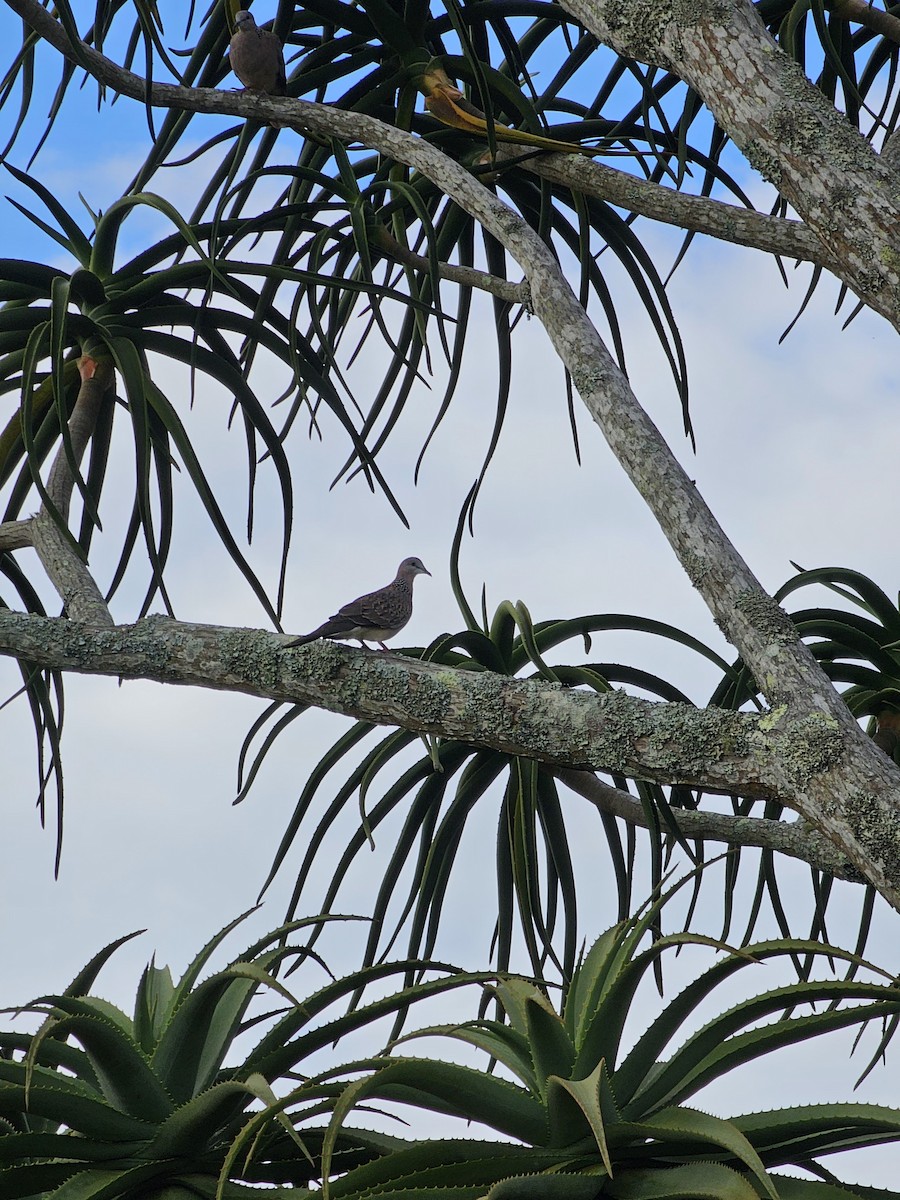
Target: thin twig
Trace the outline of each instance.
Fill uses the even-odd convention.
[[[438,261],[437,266],[438,275],[449,281],[489,293],[513,305],[521,305],[530,310],[531,293],[527,281],[513,282],[476,269],[446,262]],[[431,260],[402,245],[384,226],[378,225],[375,234],[375,246],[405,266],[427,273],[432,269]]]

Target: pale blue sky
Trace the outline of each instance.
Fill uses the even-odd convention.
[[[40,831],[34,812],[34,736],[23,704],[0,710],[5,769],[1,800],[6,854],[0,885],[1,1006],[60,989],[101,945],[137,927],[149,932],[120,951],[104,973],[105,993],[127,1008],[142,965],[153,953],[179,970],[216,929],[253,903],[308,768],[348,722],[324,713],[306,714],[281,737],[247,801],[233,809],[237,749],[261,704],[225,694],[72,676],[67,681],[67,827],[61,878],[53,880],[53,833]],[[844,332],[831,312],[838,287],[826,282],[786,342],[777,343],[804,295],[805,270],[787,292],[765,257],[698,239],[669,288],[690,361],[697,455],[686,444],[668,369],[632,292],[620,291],[633,386],[746,559],[771,590],[793,573],[790,564],[853,566],[895,594],[899,576],[890,516],[897,509],[900,408],[897,403],[896,336],[881,319],[865,313]],[[722,641],[657,528],[585,413],[579,412],[583,465],[577,468],[568,434],[562,373],[537,322],[522,321],[514,336],[516,367],[507,426],[463,552],[464,582],[474,603],[485,583],[491,611],[502,599],[525,600],[536,620],[595,612],[634,612],[682,626],[722,650]],[[388,581],[401,557],[418,553],[434,575],[417,581],[415,615],[404,639],[413,645],[460,625],[446,570],[457,514],[488,440],[483,416],[493,394],[487,305],[481,302],[460,395],[428,453],[418,488],[412,482],[413,463],[442,391],[418,388],[381,462],[411,519],[408,532],[360,481],[327,490],[347,446],[333,428],[321,447],[295,428],[287,450],[296,470],[295,538],[285,628],[306,631],[354,595]],[[96,118],[90,85],[38,159],[38,173],[74,211],[80,189],[96,208],[116,199],[142,157],[146,126],[140,106],[122,101]],[[200,507],[180,484],[182,505],[172,562],[172,594],[179,617],[225,624],[262,625],[260,608],[213,538]],[[439,951],[471,968],[486,963],[496,809],[487,803],[469,838],[475,868],[450,891],[453,914]],[[244,503],[244,449],[240,430],[225,430],[230,398],[205,385],[187,415],[187,381],[164,369],[169,396],[183,396],[187,428],[201,439],[216,489],[240,529]],[[779,1057],[779,1101],[849,1098],[858,1065],[846,1063],[847,1038],[828,1056],[808,1046]],[[671,646],[624,637],[594,644],[597,657],[635,661],[704,700],[715,680],[693,657]],[[596,932],[614,920],[596,819],[570,798],[585,913],[596,912]],[[114,468],[93,566],[102,578],[115,563],[129,464]],[[0,200],[0,256],[45,257],[48,242]],[[259,912],[229,944],[234,952],[281,919],[300,852],[296,851]],[[272,581],[277,570],[279,523],[263,517],[274,492],[264,469],[252,561]],[[365,912],[371,877],[389,847],[388,830],[347,890],[345,911]],[[353,968],[360,938],[356,929],[331,933],[321,944],[334,971]],[[882,915],[870,956],[897,971],[896,916]],[[897,1104],[893,1060],[852,1098]],[[741,1086],[740,1110],[772,1103],[770,1066]],[[198,166],[153,183],[185,205],[204,168]],[[895,1184],[900,1151],[872,1154],[871,1183]],[[144,591],[138,579],[117,596],[115,618],[130,621]],[[677,245],[669,233],[643,226],[664,263]],[[351,372],[361,392],[379,363],[374,349]],[[134,238],[157,237],[158,216],[135,222]],[[260,399],[271,399],[281,388],[259,377]],[[15,672],[0,666],[3,696],[13,687]],[[335,838],[332,855],[355,820],[351,812]],[[845,911],[854,912],[859,893],[847,887]],[[709,1100],[728,1112],[734,1098],[721,1094]],[[809,888],[799,868],[792,877],[805,898]],[[16,401],[0,399],[0,424]],[[24,194],[9,178],[2,193]]]

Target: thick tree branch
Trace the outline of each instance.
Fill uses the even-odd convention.
[[[830,741],[815,724],[798,728],[785,713],[779,717],[644,700],[617,689],[603,695],[537,680],[514,679],[489,673],[460,670],[391,653],[360,650],[325,640],[285,651],[284,636],[261,631],[187,623],[156,615],[132,625],[100,629],[75,621],[0,611],[0,654],[18,657],[45,668],[234,691],[271,700],[308,704],[359,719],[453,739],[562,766],[612,771],[661,783],[677,783],[791,802],[792,785],[778,760],[792,760],[800,773],[830,753]]]
[[[825,836],[802,820],[789,822],[753,817],[742,817],[699,810],[671,808],[671,815],[684,839],[721,842],[735,847],[764,849],[794,858],[822,871],[852,882],[860,882],[862,877]],[[648,828],[650,823],[642,803],[628,793],[605,783],[590,772],[562,768],[553,772],[561,782],[593,804],[598,809],[640,828]]]
[[[516,258],[531,286],[534,310],[612,449],[653,512],[695,586],[756,677],[774,709],[767,719],[791,736],[767,770],[769,789],[822,830],[895,907],[900,907],[900,773],[860,730],[787,617],[756,581],[637,400],[546,245],[525,221],[435,146],[371,117],[296,100],[261,96],[250,99],[220,92],[150,84],[81,44],[77,55],[96,77],[124,94],[165,106],[278,120],[306,132],[358,141],[423,172],[472,215]],[[645,30],[626,53],[645,58],[659,36],[696,43],[688,56],[692,75],[704,75],[696,60],[705,53],[724,93],[733,85],[734,53],[750,53],[750,70],[736,91],[750,91],[756,114],[750,121],[768,125],[757,133],[758,160],[767,147],[774,177],[799,212],[813,212],[818,236],[842,264],[842,275],[861,296],[900,325],[900,255],[888,247],[885,228],[900,229],[896,177],[791,64],[772,67],[781,82],[786,70],[799,97],[797,127],[784,115],[792,110],[783,94],[779,111],[772,111],[767,72],[777,54],[750,6],[735,0],[684,5],[597,0],[590,13],[593,29],[599,12],[618,14],[617,36]],[[65,54],[76,57],[60,25],[34,0],[7,0],[12,7]],[[732,18],[728,34],[749,43],[716,56],[725,26],[703,24],[693,13]],[[825,182],[820,184],[792,160],[814,154]],[[836,191],[832,180],[845,176],[850,197]],[[730,130],[728,104],[719,106],[719,118]],[[804,119],[813,126],[815,137],[800,138]],[[782,128],[786,150],[772,132]],[[873,247],[867,221],[877,233]],[[779,154],[789,165],[778,170]],[[845,228],[859,219],[859,231]]]
[[[810,262],[837,273],[840,266],[802,222],[768,215],[717,200],[682,192],[587,159],[569,155],[542,155],[524,160],[507,147],[498,147],[498,161],[519,160],[522,167],[541,177],[616,205],[633,213],[734,244],[793,259]]]
[[[358,650],[326,641],[286,652],[283,636],[260,631],[184,623],[156,616],[132,625],[101,630],[72,621],[0,611],[0,655],[14,655],[40,667],[225,690],[288,703],[302,703],[378,724],[387,724],[542,761],[570,788],[600,809],[641,828],[648,826],[643,807],[634,797],[597,779],[592,771],[616,772],[662,784],[680,784],[791,803],[776,792],[780,774],[772,776],[772,764],[788,756],[810,762],[823,753],[819,729],[795,735],[786,719],[639,699],[619,690],[601,695],[535,680],[521,680],[459,670],[388,653]],[[672,812],[683,836],[773,850],[855,883],[863,878],[825,836],[802,822],[786,822],[679,809]]]

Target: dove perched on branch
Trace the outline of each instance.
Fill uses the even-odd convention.
[[[258,27],[252,14],[247,9],[236,12],[234,23],[236,29],[230,41],[229,58],[232,70],[246,90],[275,95],[286,95],[286,76],[282,41],[272,32]]]
[[[413,580],[417,574],[431,574],[418,557],[410,557],[401,562],[394,580],[382,589],[366,594],[345,605],[333,616],[314,631],[286,643],[285,648],[304,644],[322,638],[353,639],[365,646],[366,641],[375,641],[386,651],[385,641],[400,632],[410,620],[412,613]]]

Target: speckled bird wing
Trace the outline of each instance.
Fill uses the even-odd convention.
[[[352,621],[352,627],[375,628],[390,628],[405,612],[404,595],[396,590],[388,588],[367,594],[342,607],[333,619]]]

